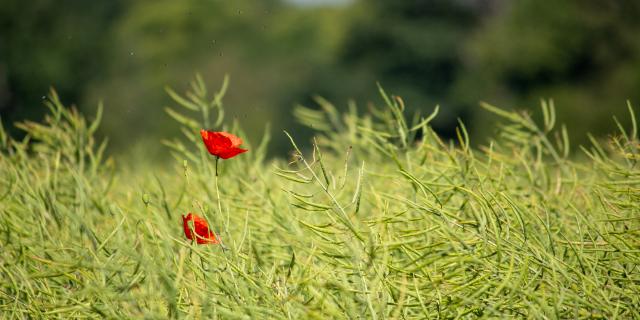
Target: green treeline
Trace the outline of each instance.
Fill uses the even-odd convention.
[[[112,150],[127,150],[139,144],[152,149],[159,139],[175,134],[163,108],[172,104],[162,87],[185,88],[195,72],[200,72],[208,83],[218,84],[225,73],[230,75],[231,84],[225,104],[230,119],[237,118],[254,141],[259,139],[268,120],[275,132],[286,129],[306,130],[293,124],[292,107],[299,104],[315,107],[314,96],[319,94],[345,110],[351,98],[364,109],[375,95],[377,81],[389,91],[402,96],[409,111],[426,113],[439,103],[442,110],[434,127],[447,136],[453,136],[458,117],[466,121],[478,144],[494,132],[485,113],[479,112],[479,100],[508,108],[537,109],[541,98],[554,98],[560,124],[565,122],[579,144],[589,131],[597,135],[612,131],[610,121],[600,121],[626,112],[625,100],[640,101],[640,4],[636,1],[473,1],[358,1],[329,5],[303,5],[279,1],[128,1],[34,0],[28,5],[16,0],[5,0],[0,7],[0,114],[5,125],[25,118],[40,119],[45,110],[41,102],[50,85],[55,87],[65,101],[91,113],[99,101],[105,101],[103,134],[110,137]],[[286,140],[277,133],[272,147],[279,152],[287,148]]]

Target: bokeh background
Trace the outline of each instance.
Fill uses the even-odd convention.
[[[494,119],[478,107],[479,100],[506,108],[538,110],[540,98],[554,98],[559,121],[567,124],[574,143],[584,143],[587,131],[601,136],[614,131],[613,115],[627,123],[626,99],[638,106],[640,99],[640,0],[583,1],[495,0],[323,0],[262,0],[258,1],[200,0],[97,1],[75,0],[0,0],[0,115],[5,128],[22,119],[40,119],[46,111],[41,101],[53,85],[66,103],[72,103],[91,116],[100,100],[106,105],[101,134],[110,138],[110,151],[115,154],[136,153],[167,159],[159,141],[177,134],[177,127],[162,109],[173,104],[163,89],[166,84],[181,92],[198,71],[212,88],[218,88],[225,73],[230,75],[230,88],[224,103],[230,117],[239,119],[252,141],[259,140],[266,122],[272,122],[272,155],[283,155],[289,149],[281,129],[286,129],[303,139],[310,134],[294,123],[291,111],[296,104],[313,106],[312,97],[319,94],[344,109],[352,98],[363,111],[368,103],[381,103],[375,83],[380,82],[387,91],[402,96],[410,112],[430,112],[437,103],[442,107],[434,126],[445,136],[450,136],[459,117],[467,123],[475,143],[484,143],[493,132]]]

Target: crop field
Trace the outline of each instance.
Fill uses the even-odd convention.
[[[403,100],[381,90],[375,107],[352,106],[342,113],[329,102],[318,98],[317,105],[296,108],[293,116],[316,132],[312,140],[297,139],[295,132],[271,132],[267,127],[262,141],[244,141],[241,147],[250,151],[223,160],[211,155],[200,136],[200,129],[227,132],[243,138],[242,123],[225,121],[223,102],[226,86],[212,91],[198,76],[186,94],[167,90],[176,103],[166,110],[184,134],[164,142],[167,158],[172,157],[169,169],[131,170],[129,166],[105,155],[106,142],[94,137],[101,115],[84,115],[64,105],[52,90],[46,102],[49,112],[44,122],[19,122],[27,137],[16,141],[0,128],[0,316],[7,319],[149,318],[210,319],[474,319],[478,318],[621,319],[640,318],[640,148],[633,108],[628,104],[632,126],[605,137],[590,137],[591,145],[571,145],[566,128],[556,122],[553,101],[542,101],[539,114],[525,114],[482,103],[486,111],[494,114],[496,132],[492,141],[475,141],[460,121],[455,140],[440,138],[428,124],[438,113],[437,107],[419,116],[405,112]],[[292,152],[273,159],[265,156],[271,133],[290,138]],[[202,218],[210,229],[212,242],[196,241],[193,226],[182,218],[190,213]]]

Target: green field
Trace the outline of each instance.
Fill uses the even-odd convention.
[[[164,142],[171,167],[161,170],[151,164],[167,160],[146,159],[143,167],[105,157],[105,143],[93,137],[101,116],[84,116],[62,104],[53,92],[46,102],[51,112],[42,123],[18,123],[28,136],[18,142],[0,130],[0,308],[2,318],[54,318],[317,319],[338,318],[385,319],[524,318],[619,319],[640,318],[640,156],[636,123],[607,137],[591,137],[592,146],[571,146],[566,128],[555,123],[553,102],[543,102],[540,113],[531,116],[483,104],[486,110],[495,114],[495,139],[475,142],[460,122],[457,140],[442,140],[428,125],[435,114],[405,115],[402,99],[381,92],[377,107],[352,106],[344,114],[322,99],[316,107],[295,109],[294,116],[316,131],[314,141],[297,141],[295,132],[273,132],[291,137],[291,153],[274,160],[265,157],[269,140],[268,127],[263,141],[244,141],[249,152],[220,162],[216,178],[214,158],[207,153],[198,133],[202,127],[244,136],[240,123],[224,122],[222,102],[225,88],[209,93],[199,78],[185,95],[168,90],[176,105],[167,111],[185,135]],[[225,245],[198,245],[185,238],[181,216],[191,212],[205,217]]]

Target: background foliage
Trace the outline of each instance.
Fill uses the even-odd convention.
[[[592,1],[565,0],[560,2],[483,0],[463,1],[422,0],[414,1],[221,1],[217,0],[161,1],[63,1],[35,0],[28,7],[15,0],[4,0],[0,9],[0,111],[4,125],[24,118],[41,119],[41,99],[53,84],[64,101],[78,102],[83,110],[92,109],[102,99],[106,105],[102,133],[110,137],[112,150],[157,150],[157,138],[172,135],[167,116],[161,110],[170,102],[161,90],[166,84],[182,89],[197,70],[212,84],[224,74],[232,75],[227,102],[227,113],[244,121],[250,137],[259,138],[265,121],[273,122],[274,133],[293,126],[291,108],[297,104],[314,105],[311,98],[317,94],[334,101],[339,109],[345,110],[349,98],[365,104],[375,95],[376,81],[405,98],[410,111],[427,110],[440,103],[442,112],[433,126],[446,137],[453,137],[457,117],[463,118],[480,143],[493,132],[486,115],[478,111],[479,100],[519,109],[536,108],[541,98],[554,98],[559,120],[571,127],[572,139],[583,142],[587,130],[598,135],[612,131],[610,123],[600,119],[625,113],[625,100],[639,101],[640,77],[640,4],[634,0]],[[280,154],[287,148],[287,142],[278,135],[271,147]],[[309,131],[301,127],[292,127],[307,139]]]

